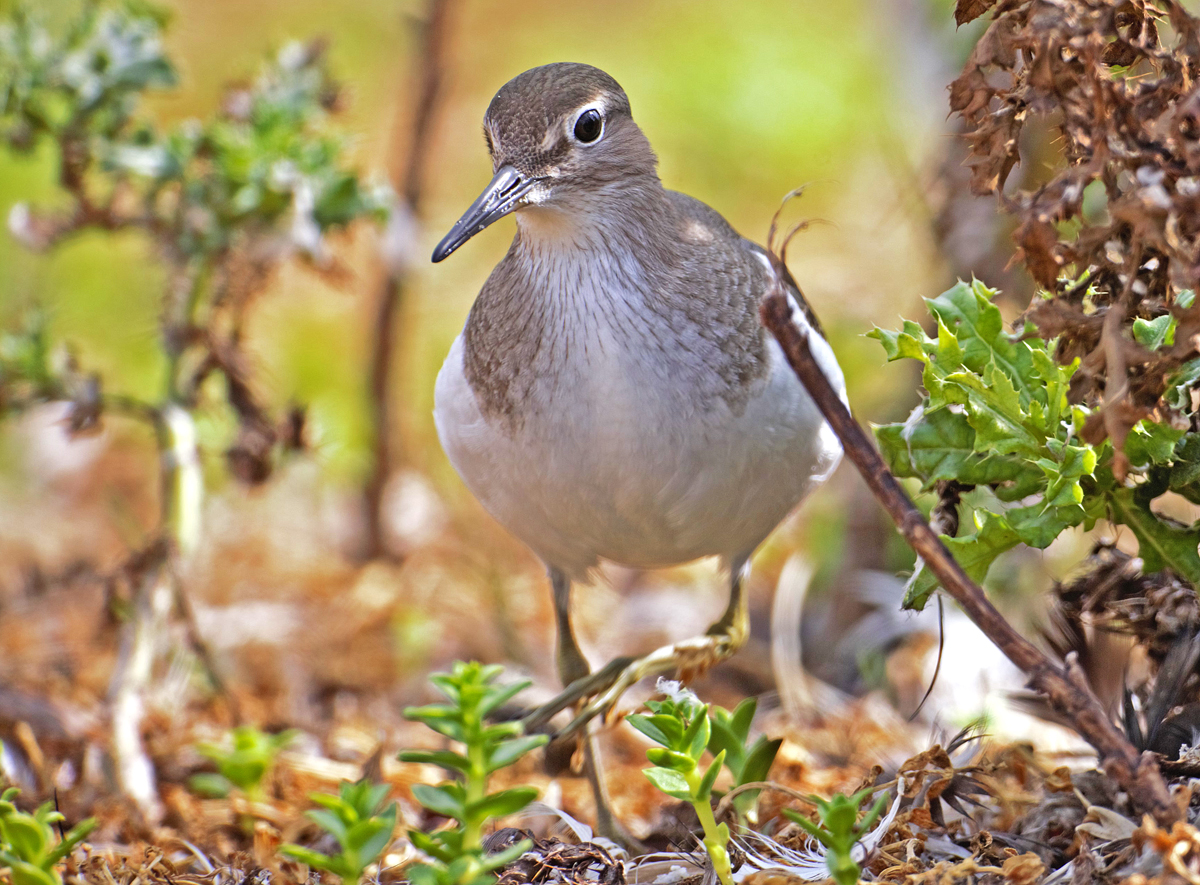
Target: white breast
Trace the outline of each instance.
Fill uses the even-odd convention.
[[[572,330],[588,345],[574,348],[555,383],[540,387],[523,423],[515,427],[485,417],[464,374],[462,338],[456,339],[436,381],[434,417],[441,441],[453,465],[487,510],[545,561],[579,579],[602,558],[634,567],[668,566],[713,554],[732,560],[748,555],[806,494],[829,475],[840,460],[840,447],[772,338],[768,343],[770,367],[740,411],[719,400],[701,409],[689,393],[693,376],[706,369],[690,358],[686,342],[665,351],[636,340],[629,331],[639,327],[626,313],[637,308],[637,293],[609,292],[603,309],[586,296],[578,304],[592,306],[570,314],[587,328]],[[827,343],[814,333],[813,351],[837,389],[844,390],[841,372]]]

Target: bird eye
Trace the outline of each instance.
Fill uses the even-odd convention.
[[[580,143],[592,143],[599,139],[603,132],[604,121],[599,109],[589,108],[579,115],[574,126],[574,136]]]

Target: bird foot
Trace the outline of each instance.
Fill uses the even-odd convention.
[[[694,638],[662,647],[640,658],[624,657],[615,659],[603,668],[570,684],[560,695],[535,710],[523,720],[526,733],[543,726],[559,711],[579,705],[572,721],[555,735],[555,740],[565,739],[580,733],[593,718],[607,718],[624,692],[635,683],[649,676],[673,673],[686,682],[732,654],[736,646],[729,636],[718,634]]]

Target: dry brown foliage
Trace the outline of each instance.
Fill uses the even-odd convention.
[[[1036,302],[1027,315],[1045,338],[1059,338],[1058,359],[1082,359],[1072,392],[1075,401],[1106,402],[1103,419],[1087,430],[1095,443],[1111,435],[1119,448],[1131,424],[1158,409],[1160,417],[1174,417],[1160,398],[1172,373],[1197,352],[1195,336],[1200,330],[1200,307],[1185,307],[1184,290],[1196,291],[1200,276],[1200,23],[1175,0],[1009,0],[995,4],[979,0],[959,0],[955,13],[960,25],[993,8],[992,20],[951,89],[951,107],[965,122],[973,191],[996,196],[1019,223],[1015,234],[1020,256],[1049,299]],[[1053,129],[1060,155],[1057,164],[1023,177],[1030,186],[1019,188],[1009,174],[1023,158],[1022,133],[1034,120]],[[1135,318],[1152,319],[1170,312],[1180,323],[1173,343],[1151,352],[1127,334]]]

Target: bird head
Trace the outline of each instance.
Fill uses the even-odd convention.
[[[574,63],[556,63],[532,69],[512,79],[499,90],[485,114],[483,130],[494,168],[494,178],[434,250],[433,262],[441,261],[473,236],[503,216],[524,209],[578,212],[609,202],[615,191],[649,181],[657,183],[656,158],[644,134],[633,120],[627,94],[611,76],[593,66]]]

